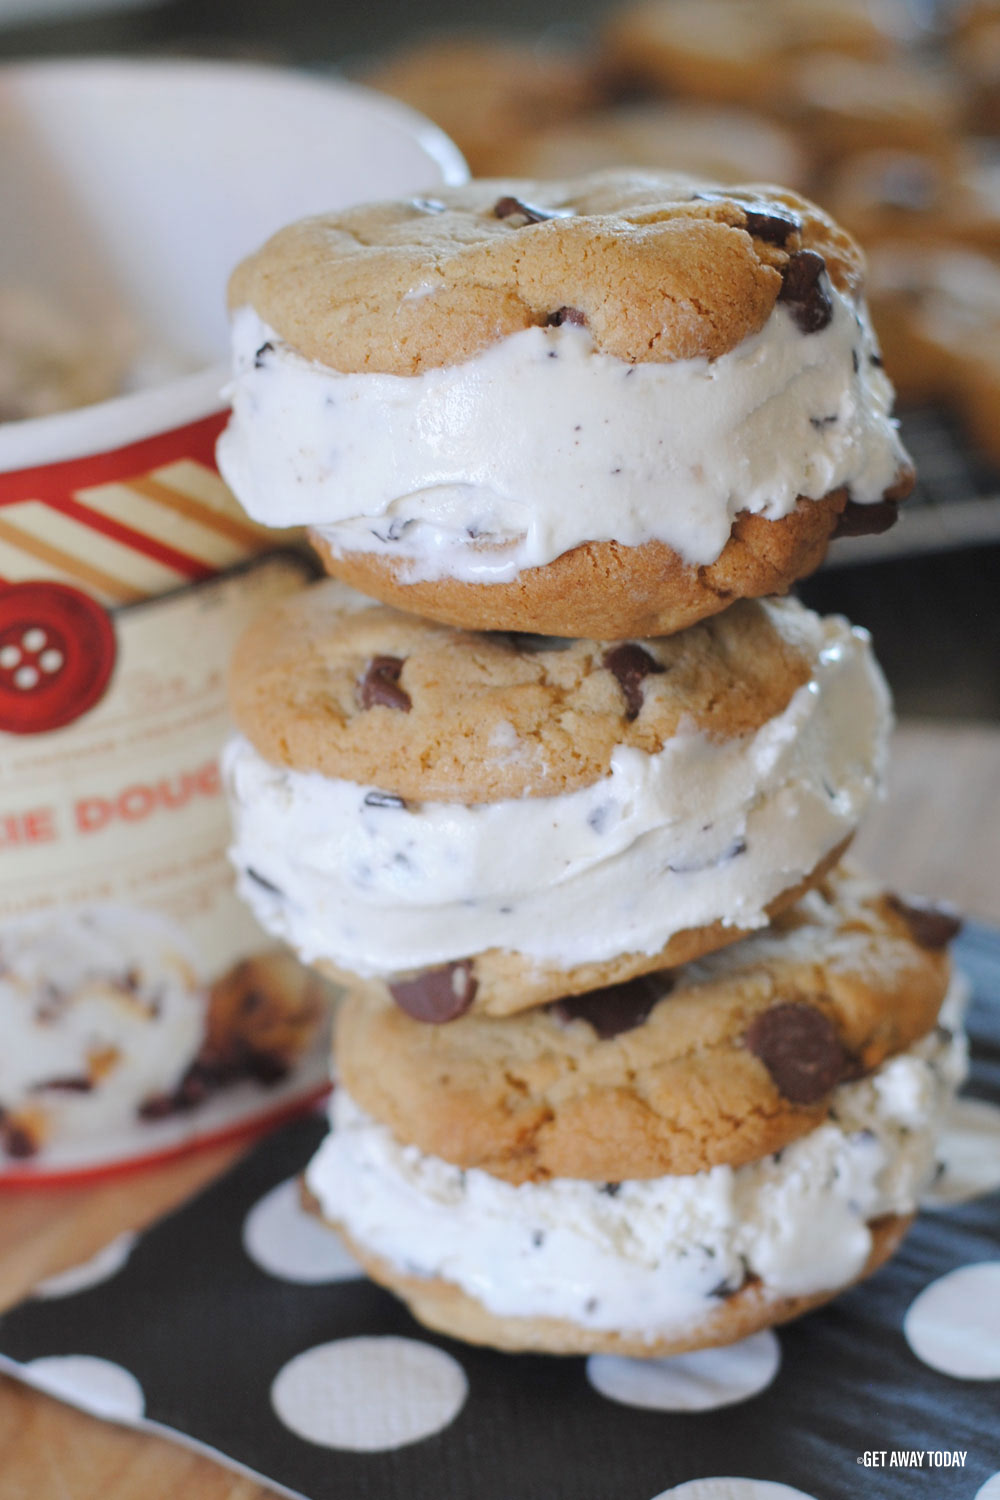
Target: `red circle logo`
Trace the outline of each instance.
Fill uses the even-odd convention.
[[[0,731],[23,735],[43,733],[66,726],[95,705],[106,689],[117,656],[114,629],[107,611],[87,594],[68,585],[45,581],[30,581],[9,586],[0,591]]]

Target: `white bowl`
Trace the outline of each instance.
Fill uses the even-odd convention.
[[[308,214],[465,179],[464,159],[443,133],[407,107],[359,86],[277,69],[228,63],[86,59],[0,67],[0,201],[5,204],[0,283],[24,285],[45,293],[86,324],[124,311],[149,345],[176,353],[196,373],[80,410],[0,426],[0,473],[120,447],[219,410],[226,352],[225,283],[234,264],[283,224]]]

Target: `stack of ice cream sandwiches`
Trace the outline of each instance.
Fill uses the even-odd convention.
[[[862,296],[863,264],[853,241],[813,204],[775,187],[726,188],[662,173],[609,172],[568,183],[483,182],[305,221],[283,231],[237,269],[230,286],[236,354],[232,419],[219,447],[222,472],[257,521],[308,525],[332,578],[281,604],[243,639],[232,672],[236,735],[225,755],[241,889],[264,926],[349,990],[339,1018],[331,1133],[306,1173],[309,1198],[371,1272],[432,1327],[502,1348],[660,1355],[735,1339],[807,1309],[879,1266],[899,1243],[934,1167],[936,1124],[964,1069],[963,1039],[946,950],[956,924],[944,913],[906,903],[838,862],[884,776],[891,706],[866,634],[780,595],[821,560],[832,533],[884,529],[912,481]]]

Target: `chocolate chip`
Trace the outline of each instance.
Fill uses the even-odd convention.
[[[586,326],[587,322],[586,316],[581,310],[574,307],[562,306],[547,316],[546,326],[558,327],[568,323],[575,326]]]
[[[478,985],[469,960],[463,961],[424,971],[413,979],[397,981],[387,986],[397,1005],[413,1019],[432,1024],[442,1024],[458,1018],[468,1010],[474,999]]]
[[[93,1081],[85,1075],[56,1077],[33,1084],[31,1089],[32,1093],[48,1091],[75,1093],[87,1093],[92,1091],[94,1086]]]
[[[138,1113],[140,1118],[146,1121],[156,1121],[174,1114],[187,1112],[201,1104],[214,1086],[218,1085],[220,1078],[217,1072],[205,1064],[195,1061],[190,1066],[175,1090],[169,1094],[164,1093],[149,1097],[139,1106]]]
[[[667,669],[658,662],[642,647],[634,643],[625,643],[606,651],[601,663],[618,681],[626,701],[626,719],[633,720],[638,716],[644,701],[642,683],[645,676],[663,673]]]
[[[405,659],[386,655],[379,655],[371,659],[358,685],[358,695],[362,709],[369,709],[377,705],[409,713],[412,706],[410,696],[398,685]]]
[[[742,207],[744,201],[758,206],[744,208],[745,222],[743,227],[754,237],[779,246],[784,246],[790,236],[801,228],[801,220],[790,210],[767,199],[735,191],[718,193],[697,193],[692,196],[696,201],[722,202],[735,201]]]
[[[289,1067],[287,1059],[276,1053],[254,1047],[238,1039],[227,1049],[226,1056],[212,1056],[206,1051],[192,1063],[174,1091],[150,1096],[139,1107],[137,1113],[143,1121],[156,1121],[197,1108],[213,1093],[221,1088],[248,1078],[263,1086],[270,1086],[288,1077]],[[240,1014],[249,1015],[266,1009],[268,1002],[266,993],[251,989],[240,1000]]]
[[[903,899],[891,893],[886,899],[892,910],[904,919],[915,942],[928,949],[937,950],[945,948],[961,931],[962,920],[951,911],[932,904]]]
[[[749,1266],[745,1257],[740,1255],[741,1269],[740,1273],[732,1279],[723,1279],[710,1289],[707,1295],[712,1298],[726,1299],[734,1295],[744,1287],[750,1278]]]
[[[614,812],[613,804],[607,803],[600,805],[589,813],[587,819],[588,826],[598,835],[603,835]]]
[[[614,1181],[609,1181],[600,1186],[599,1191],[603,1194],[612,1198],[616,1197],[620,1191],[621,1183]]]
[[[673,985],[672,975],[662,970],[659,974],[640,976],[628,981],[584,994],[567,997],[552,1003],[548,1008],[551,1014],[565,1024],[579,1019],[587,1022],[602,1041],[633,1029],[644,1023],[654,1006],[669,993]]]
[[[831,1021],[821,1012],[809,1004],[790,1002],[774,1006],[756,1016],[746,1031],[746,1048],[763,1062],[779,1092],[790,1102],[800,1104],[816,1103],[831,1091],[849,1071],[850,1060]]]
[[[898,519],[898,504],[892,500],[884,499],[870,503],[864,504],[848,500],[832,534],[832,538],[882,534],[890,529]]]
[[[563,216],[560,211],[547,209],[526,203],[512,196],[505,196],[498,199],[493,209],[494,216],[500,220],[521,215],[527,224],[532,224]]]
[[[745,838],[737,837],[718,856],[709,859],[695,858],[685,862],[669,863],[665,867],[669,872],[680,875],[698,873],[707,869],[716,868],[746,853],[747,845]]]
[[[394,794],[377,791],[368,792],[364,799],[364,805],[369,807],[378,808],[405,809],[407,804],[403,798]]]
[[[175,1108],[181,1111],[185,1111],[195,1107],[204,1101],[213,1086],[218,1081],[211,1069],[196,1061],[189,1067],[175,1093]]]
[[[283,892],[275,885],[254,869],[248,866],[245,871],[246,875],[258,885],[269,892],[280,897],[283,896]]]
[[[779,246],[784,246],[791,235],[800,229],[800,223],[797,219],[772,210],[762,211],[747,209],[745,213],[747,231],[754,237]]]
[[[806,334],[818,332],[828,325],[832,317],[832,302],[820,279],[825,271],[825,262],[822,256],[812,250],[801,250],[791,254],[783,272],[783,280],[778,300],[786,304],[799,329]]]
[[[265,365],[265,356],[273,352],[273,345],[269,340],[260,346],[256,351],[254,358],[254,368],[261,368]]]
[[[0,1128],[0,1139],[7,1154],[15,1159],[24,1159],[35,1155],[38,1150],[38,1144],[26,1129],[15,1123],[4,1122]]]
[[[175,1111],[172,1096],[165,1094],[158,1094],[148,1098],[139,1106],[138,1113],[140,1119],[147,1121],[157,1121],[167,1117]]]
[[[245,1072],[256,1081],[266,1087],[271,1087],[287,1078],[290,1068],[288,1061],[274,1054],[263,1052],[254,1052],[246,1059]]]

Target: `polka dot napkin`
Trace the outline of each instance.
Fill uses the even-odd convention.
[[[0,1369],[99,1416],[196,1441],[294,1496],[325,1500],[650,1500],[1000,1500],[1000,934],[972,926],[958,943],[958,960],[973,981],[974,1074],[945,1141],[945,1165],[919,1221],[897,1257],[878,1276],[800,1322],[726,1349],[649,1362],[602,1356],[585,1360],[502,1355],[461,1345],[423,1330],[392,1297],[366,1280],[339,1242],[300,1209],[295,1179],[324,1133],[321,1118],[301,1119],[261,1146],[225,1178],[141,1237],[122,1236],[85,1265],[48,1281],[0,1323]]]

